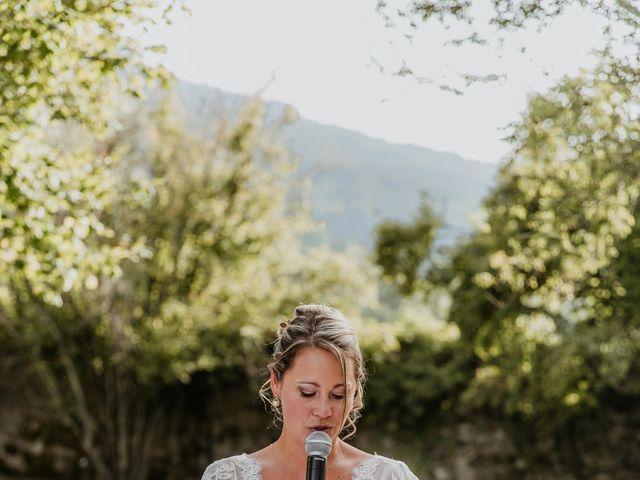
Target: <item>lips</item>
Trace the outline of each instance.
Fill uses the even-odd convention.
[[[331,429],[331,427],[329,426],[320,425],[311,427],[309,428],[313,431],[323,431],[325,432]]]

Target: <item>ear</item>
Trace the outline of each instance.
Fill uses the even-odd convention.
[[[274,398],[280,398],[281,392],[281,385],[280,381],[276,378],[275,374],[272,372],[270,376],[270,386],[272,394]]]

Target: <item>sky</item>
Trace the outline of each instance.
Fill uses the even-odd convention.
[[[573,9],[540,32],[533,30],[507,36],[503,48],[443,46],[445,40],[465,36],[464,32],[455,28],[446,30],[436,23],[421,25],[415,30],[396,22],[396,28],[386,28],[384,18],[375,10],[377,0],[325,0],[321,2],[302,0],[186,0],[190,13],[176,12],[171,15],[172,25],[159,24],[144,34],[143,43],[164,45],[168,48],[163,56],[149,55],[149,63],[160,61],[180,79],[211,86],[229,92],[251,95],[260,92],[263,99],[280,101],[292,105],[301,117],[354,130],[395,143],[415,144],[437,150],[454,152],[466,158],[487,162],[498,162],[509,152],[510,146],[502,140],[507,125],[517,120],[525,109],[528,95],[546,90],[564,75],[576,75],[581,67],[592,67],[595,61],[591,53],[601,39],[599,18]],[[504,75],[494,82],[465,86],[460,73]],[[481,17],[487,14],[487,0],[474,0],[474,9]],[[438,85],[464,87],[462,96],[442,90]],[[404,63],[411,69],[414,75],[394,75]],[[487,27],[480,33],[493,34]]]

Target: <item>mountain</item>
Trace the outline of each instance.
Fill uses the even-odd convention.
[[[373,244],[372,231],[382,219],[409,220],[416,209],[422,194],[427,194],[436,211],[444,220],[444,226],[437,237],[437,245],[450,245],[458,238],[470,232],[469,214],[478,209],[484,196],[489,193],[498,165],[464,159],[455,153],[441,152],[418,146],[392,143],[372,138],[358,132],[301,118],[283,128],[284,143],[299,160],[300,173],[312,180],[310,199],[312,215],[327,225],[327,239],[333,247],[342,249],[352,242],[369,247]],[[249,98],[239,95],[226,93],[210,87],[179,81],[178,93],[185,109],[188,125],[191,130],[206,134],[212,131],[217,120],[223,114],[233,118]],[[277,102],[266,102],[266,117],[273,119],[282,114],[286,106]]]

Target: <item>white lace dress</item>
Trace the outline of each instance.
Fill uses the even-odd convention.
[[[261,480],[261,464],[245,453],[216,461],[208,466],[202,476],[202,480]],[[377,455],[375,455],[364,460],[352,470],[351,480],[418,480],[416,476],[412,473],[404,462]]]

